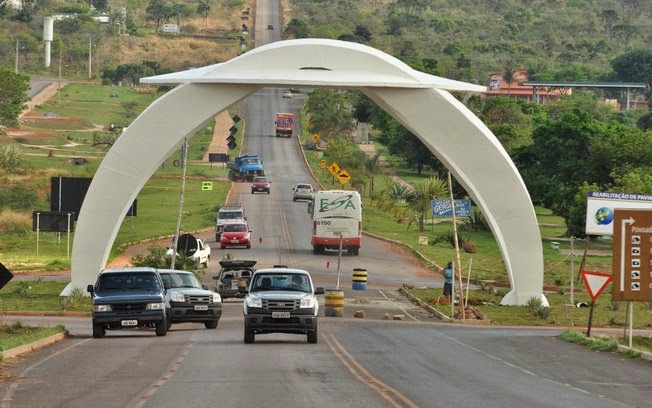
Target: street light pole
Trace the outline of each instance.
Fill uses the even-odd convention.
[[[89,36],[89,40],[88,67],[88,76],[89,80],[91,79],[92,75],[92,36]]]
[[[18,74],[18,69],[19,51],[19,41],[17,38],[16,42],[15,59],[15,73]]]

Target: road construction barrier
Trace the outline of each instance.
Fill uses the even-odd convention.
[[[352,285],[352,289],[357,290],[366,290],[367,286],[367,270],[362,268],[356,268],[353,270]]]
[[[325,316],[334,317],[343,317],[344,295],[344,291],[335,289],[326,289],[325,292]]]

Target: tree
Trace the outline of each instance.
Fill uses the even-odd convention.
[[[447,181],[435,176],[419,182],[414,185],[414,192],[413,199],[409,205],[412,208],[419,214],[419,231],[424,232],[425,216],[426,212],[431,209],[431,200],[446,197],[448,193]]]
[[[0,67],[0,124],[7,126],[17,126],[20,113],[24,110],[25,104],[28,100],[29,81],[29,77],[25,75],[15,73],[7,67]]]
[[[631,82],[645,82],[647,85],[648,106],[652,106],[651,90],[652,84],[652,50],[648,49],[642,49],[628,52],[617,57],[610,63],[616,74],[617,78],[622,81]]]
[[[307,38],[311,36],[309,27],[302,19],[292,18],[284,30],[284,33],[287,38],[295,38],[293,39]]]
[[[162,24],[168,18],[169,18],[172,12],[170,7],[166,0],[150,0],[149,4],[146,9],[147,18],[155,22],[155,28],[157,32]]]
[[[205,29],[207,29],[207,23],[208,15],[211,9],[211,8],[210,4],[211,0],[198,0],[197,13],[201,14],[203,16]]]

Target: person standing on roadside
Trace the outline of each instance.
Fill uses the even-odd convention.
[[[452,291],[453,271],[453,267],[452,262],[448,262],[447,266],[443,271],[444,277],[444,281],[443,296],[452,301]]]

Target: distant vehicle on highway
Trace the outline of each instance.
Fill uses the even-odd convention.
[[[267,29],[269,30],[273,30],[274,28],[273,24],[268,24]]]
[[[246,294],[246,289],[255,270],[254,267],[257,261],[253,260],[225,259],[219,262],[222,267],[218,275],[214,276],[215,284],[215,289],[223,299],[232,298],[243,298]]]
[[[287,90],[282,92],[282,98],[292,98],[293,95],[292,95],[291,91]]]
[[[252,195],[256,192],[265,192],[270,195],[271,189],[271,183],[266,176],[255,176],[252,181],[251,190]]]
[[[293,189],[293,201],[302,200],[312,200],[314,192],[314,189],[312,185],[307,183],[298,183]]]
[[[251,248],[251,234],[252,230],[250,230],[246,222],[234,222],[225,224],[221,236],[220,241],[221,249],[224,249],[228,247],[239,247],[243,246],[247,248]]]

